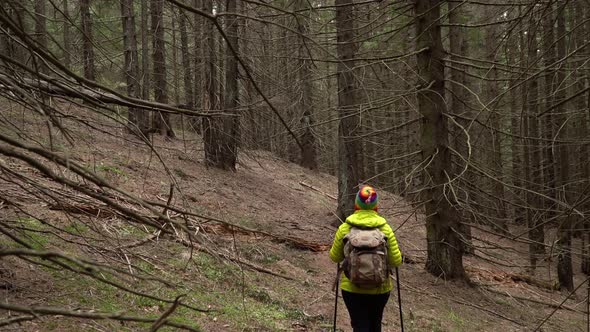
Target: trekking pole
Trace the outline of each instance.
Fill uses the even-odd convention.
[[[400,313],[400,317],[401,331],[404,332],[403,317],[402,308],[401,297],[400,282],[399,275],[399,271],[397,267],[395,268],[396,274],[397,289],[398,297],[399,309]]]
[[[340,267],[340,265],[338,262],[337,267],[337,271],[335,283],[335,305],[333,323],[333,332],[336,332],[336,325],[337,313],[338,295]]]

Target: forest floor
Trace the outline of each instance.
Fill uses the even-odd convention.
[[[116,126],[109,128],[89,117],[87,123],[106,132],[102,133],[64,119],[64,125],[75,139],[72,147],[59,135],[47,141],[47,127],[19,113],[4,112],[5,117],[42,146],[52,145],[59,153],[82,165],[135,197],[167,203],[172,178],[177,182],[171,204],[198,214],[201,236],[206,236],[212,249],[227,253],[233,262],[196,250],[190,250],[170,237],[154,238],[132,249],[134,254],[121,258],[108,249],[144,238],[148,233],[105,208],[102,213],[84,214],[62,212],[27,189],[0,177],[0,222],[6,225],[28,225],[23,232],[40,249],[57,250],[78,257],[116,265],[163,278],[178,286],[171,287],[149,280],[136,281],[137,288],[171,298],[181,293],[195,307],[210,309],[206,314],[180,307],[169,318],[208,331],[331,331],[335,295],[332,289],[336,267],[327,256],[334,232],[337,180],[334,176],[311,171],[262,151],[242,151],[236,173],[204,167],[201,142],[197,135],[187,132],[170,141],[155,137],[157,155]],[[400,269],[401,289],[405,331],[533,331],[546,319],[540,331],[586,331],[586,287],[582,287],[563,304],[568,309],[555,310],[568,294],[538,286],[552,284],[556,278],[554,261],[547,259],[535,276],[537,286],[527,281],[522,266],[527,264],[527,245],[495,236],[484,228],[473,231],[476,255],[465,256],[464,263],[470,282],[444,281],[425,272],[426,249],[424,217],[398,196],[381,191],[380,212],[394,228],[402,251],[409,259]],[[86,277],[37,265],[12,257],[0,259],[1,302],[12,304],[55,307],[160,316],[170,305],[130,295]],[[3,331],[146,331],[146,325],[105,320],[85,320],[60,316],[44,316],[37,320],[4,327]],[[14,159],[1,156],[0,162],[36,183],[43,183],[59,191],[69,191],[65,186],[56,185],[33,168]],[[392,293],[384,315],[383,332],[400,331],[397,293]],[[342,331],[350,331],[348,314],[340,297],[338,303],[337,326]],[[234,228],[216,220],[291,238],[287,240]],[[294,280],[256,271],[235,261],[245,261]],[[575,259],[576,286],[585,280]],[[12,317],[16,313],[0,310],[1,319]],[[8,238],[0,235],[0,247],[8,243]],[[109,235],[110,241],[101,242],[100,234]],[[523,231],[511,225],[512,234]],[[297,242],[306,244],[307,248],[298,247]]]

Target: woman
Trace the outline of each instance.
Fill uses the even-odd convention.
[[[341,224],[336,233],[334,241],[330,251],[330,259],[336,263],[341,263],[345,258],[344,250],[345,244],[345,236],[350,233],[351,228],[355,227],[365,229],[377,229],[385,235],[387,243],[387,264],[389,268],[401,266],[402,257],[393,231],[385,219],[378,214],[378,195],[374,188],[367,186],[363,186],[356,195],[355,204],[355,212],[346,219],[345,223]],[[352,283],[343,273],[340,282],[343,298],[351,319],[351,324],[354,332],[380,332],[383,312],[393,286],[391,278],[387,278],[383,283],[372,288],[360,287]]]

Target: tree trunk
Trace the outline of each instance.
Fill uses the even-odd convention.
[[[338,131],[338,154],[339,158],[338,177],[338,215],[342,220],[354,211],[354,198],[362,177],[363,163],[361,141],[358,137],[360,130],[360,115],[358,111],[358,84],[354,72],[356,51],[359,46],[354,42],[355,34],[355,20],[352,0],[336,0],[336,16],[337,56],[339,61],[337,65],[338,105],[339,126]]]
[[[448,3],[450,29],[449,27],[449,39],[451,59],[455,61],[452,65],[454,67],[450,70],[452,82],[450,86],[451,96],[451,109],[453,114],[457,115],[456,120],[460,127],[455,125],[451,131],[454,140],[452,142],[460,156],[451,159],[456,159],[456,165],[451,168],[454,176],[459,176],[461,173],[465,183],[472,183],[476,180],[473,178],[470,164],[473,162],[473,154],[474,148],[468,144],[472,145],[474,141],[470,132],[471,122],[468,120],[473,116],[466,105],[468,103],[469,93],[464,86],[468,85],[466,71],[467,67],[460,64],[462,57],[468,56],[468,44],[465,31],[463,27],[459,26],[466,14],[465,8],[466,4],[453,2]],[[468,210],[461,210],[456,214],[461,217],[458,230],[459,229],[463,238],[464,252],[470,254],[474,253],[471,236],[471,228],[466,222],[474,223],[473,214]],[[465,189],[465,195],[459,198],[464,200],[464,205],[469,205],[471,195],[466,187]],[[468,143],[468,135],[470,138],[470,143]]]
[[[139,62],[137,44],[137,39],[135,27],[135,17],[133,5],[133,0],[121,0],[121,9],[123,32],[124,56],[125,59],[124,72],[127,88],[127,93],[130,97],[139,98],[141,93],[139,79]],[[145,136],[149,133],[148,113],[144,110],[131,107],[128,110],[128,125],[127,129],[132,133]]]
[[[296,8],[302,17],[297,21],[298,32],[301,34],[299,41],[298,53],[299,57],[299,78],[301,95],[300,97],[303,114],[300,121],[303,128],[303,133],[301,136],[301,142],[303,146],[301,153],[300,165],[307,168],[314,170],[318,168],[316,147],[315,138],[312,128],[314,122],[313,109],[313,89],[311,79],[311,61],[307,59],[313,55],[308,54],[307,41],[302,37],[308,35],[309,31],[309,8],[307,0],[298,0]]]
[[[153,73],[154,95],[155,101],[167,104],[168,102],[166,65],[164,32],[163,19],[164,0],[151,0],[151,32],[153,40],[153,51],[152,55],[153,67]],[[155,128],[162,136],[171,137],[175,136],[170,120],[170,114],[166,112],[155,112],[154,117],[153,124]]]
[[[70,20],[68,0],[63,0],[63,15],[64,19],[63,26],[63,49],[64,63],[65,67],[69,69],[71,66],[71,46],[72,42],[71,39],[70,24]]]
[[[553,104],[556,83],[555,70],[553,66],[557,58],[555,46],[554,29],[555,20],[554,7],[550,2],[546,10],[543,14],[543,34],[542,38],[543,62],[546,68],[544,75],[544,85],[545,109],[550,110],[541,117],[542,136],[545,141],[543,143],[543,165],[545,188],[546,195],[554,200],[544,200],[544,207],[546,211],[543,220],[552,219],[555,217],[556,206],[555,201],[557,199],[556,190],[556,167],[554,157],[553,144],[550,143],[556,131],[556,125],[553,112],[551,108]]]
[[[522,125],[522,116],[523,116],[521,99],[523,94],[524,84],[519,83],[520,74],[512,73],[510,77],[509,92],[510,90],[510,115],[511,119],[510,123],[511,141],[510,147],[511,163],[511,176],[513,188],[510,198],[515,204],[512,211],[513,217],[513,222],[517,225],[525,225],[526,221],[526,211],[523,207],[526,203],[526,194],[522,191],[523,161],[523,149],[524,143],[522,139],[526,130]],[[510,38],[505,51],[508,64],[513,67],[516,63],[524,64],[524,47],[522,43],[522,33],[519,32]]]
[[[584,219],[577,222],[581,229],[581,271],[587,275],[590,275],[590,222]],[[578,192],[583,193],[590,184],[590,152],[588,144],[582,144],[579,148],[579,157],[580,173],[583,180],[579,183]],[[585,140],[590,134],[588,127],[588,111],[590,111],[590,92],[577,98],[577,109],[581,110],[579,118],[579,127],[578,137]],[[590,81],[585,74],[588,74],[588,66],[584,57],[575,63],[576,71],[576,91],[581,91],[590,85]],[[575,2],[575,14],[569,16],[573,17],[573,26],[583,25],[583,21],[590,17],[585,7],[579,2]],[[576,30],[575,35],[575,49],[583,46],[585,42],[585,37],[590,31],[590,22],[585,22],[587,23]],[[585,203],[581,206],[584,211],[588,211],[590,207],[590,203]],[[588,47],[587,45],[581,52],[588,52]]]
[[[48,50],[46,23],[47,14],[46,5],[46,0],[35,0],[35,38],[40,47],[44,50]],[[48,74],[48,69],[44,62],[42,61],[40,57],[36,57],[37,64],[37,69],[44,74]]]
[[[82,26],[82,31],[83,47],[82,56],[83,60],[84,76],[86,79],[94,81],[96,79],[95,74],[95,60],[93,44],[93,30],[92,26],[93,22],[92,17],[90,10],[90,6],[91,0],[80,0],[80,11]]]
[[[179,81],[180,77],[178,67],[178,54],[176,24],[176,11],[177,13],[176,7],[172,4],[170,4],[170,8],[172,15],[173,19],[171,21],[171,32],[172,42],[171,46],[172,52],[172,57],[173,79],[174,77],[173,84],[174,102],[177,106],[180,102],[179,85],[180,85]]]
[[[464,278],[465,274],[463,264],[463,246],[458,232],[459,226],[457,214],[445,197],[444,186],[451,171],[447,120],[445,116],[446,111],[444,79],[444,63],[445,53],[442,45],[440,20],[441,14],[441,0],[416,0],[415,5],[416,28],[417,32],[416,50],[426,49],[418,53],[417,58],[418,74],[420,78],[420,88],[417,96],[419,112],[423,116],[421,138],[422,158],[429,161],[423,172],[424,185],[423,196],[425,202],[425,208],[427,231],[427,258],[426,269],[434,275],[447,279]]]
[[[204,75],[205,91],[203,99],[203,108],[210,110],[220,110],[220,105],[217,90],[219,85],[218,81],[216,49],[216,37],[214,33],[214,25],[208,20],[204,22],[205,26],[206,51],[207,55],[205,59],[204,68]],[[203,138],[206,164],[212,166],[220,164],[220,150],[219,150],[221,131],[221,126],[220,119],[216,117],[203,118]],[[211,14],[212,10],[213,0],[203,0],[203,11]]]
[[[193,109],[195,104],[194,101],[193,85],[192,76],[191,64],[188,43],[188,36],[186,24],[186,14],[182,9],[179,14],[179,24],[181,44],[181,51],[183,71],[184,97],[184,103],[189,109]]]
[[[221,154],[220,163],[214,166],[227,170],[235,170],[238,153],[238,144],[240,140],[240,121],[238,109],[239,92],[238,89],[238,62],[235,53],[239,55],[238,30],[239,21],[237,16],[227,16],[226,26],[227,42],[228,44],[225,53],[225,88],[223,102],[224,100],[224,111],[234,116],[223,118],[223,139],[219,142],[221,150]],[[229,13],[238,13],[237,0],[227,0],[226,5],[226,11]],[[232,53],[231,49],[235,50]]]
[[[537,140],[540,136],[537,116],[539,107],[538,100],[539,92],[537,77],[530,77],[523,92],[524,124],[525,132],[524,136],[530,138],[525,140],[524,153],[524,172],[525,178],[524,185],[527,186],[526,199],[528,208],[526,212],[529,241],[529,256],[531,273],[536,268],[537,260],[544,255],[544,229],[539,220],[539,210],[543,204],[539,196],[542,191],[541,156],[541,148]],[[534,27],[527,33],[528,41],[528,50],[527,67],[536,61],[538,45],[537,40],[537,31],[535,25],[530,25]],[[521,45],[526,45],[522,41]]]
[[[497,208],[492,216],[492,228],[496,231],[504,234],[508,234],[508,230],[506,222],[507,215],[506,211],[504,185],[503,186],[504,175],[501,134],[497,130],[501,130],[503,117],[502,110],[499,106],[501,99],[497,97],[501,95],[498,81],[499,77],[498,69],[494,66],[489,71],[488,77],[490,80],[487,86],[488,103],[490,114],[490,122],[493,128],[490,139],[492,148],[491,164],[492,174],[496,180],[492,180],[492,193],[496,204],[493,205]],[[499,38],[501,34],[496,25],[487,29],[485,39],[487,58],[490,63],[495,63],[499,61],[496,56],[496,50],[494,46]],[[487,17],[493,17],[493,10],[486,10]]]
[[[571,252],[572,230],[571,231],[573,214],[568,211],[564,211],[562,219],[558,229],[559,231],[559,239],[557,243],[558,257],[557,267],[559,284],[561,289],[566,289],[571,292],[574,288],[573,277],[573,272]],[[565,66],[561,66],[557,71],[557,84],[558,88],[555,94],[556,112],[560,129],[559,134],[555,136],[557,140],[568,140],[568,131],[567,116],[564,114],[565,106],[563,102],[567,99],[566,92],[565,81],[566,79]],[[559,190],[564,192],[562,196],[568,206],[574,203],[574,199],[571,196],[573,189],[569,183],[570,179],[570,170],[568,146],[564,143],[557,143],[559,158]],[[557,15],[557,55],[559,59],[564,59],[566,55],[566,51],[565,4],[560,6]]]
[[[148,13],[148,0],[141,0],[141,37],[142,51],[141,49],[142,57],[142,91],[141,95],[144,100],[149,100],[150,83],[149,64],[149,57],[148,22],[149,18]],[[149,123],[149,117],[148,120]]]
[[[202,73],[206,70],[203,66],[203,60],[207,53],[207,39],[203,34],[203,19],[199,14],[194,14],[193,30],[194,50],[193,54],[194,72],[194,94],[191,99],[196,107],[200,108],[204,107],[203,102],[205,99],[205,94],[202,77]],[[190,121],[191,126],[197,133],[202,134],[202,119],[199,117],[193,117]],[[193,7],[202,9],[203,5],[201,0],[193,0]]]

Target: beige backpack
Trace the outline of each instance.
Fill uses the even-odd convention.
[[[344,238],[344,252],[345,258],[342,269],[349,280],[358,287],[363,288],[374,288],[383,284],[389,276],[389,271],[387,261],[387,238],[379,229],[375,228],[368,229],[364,228],[352,227],[350,231]]]

